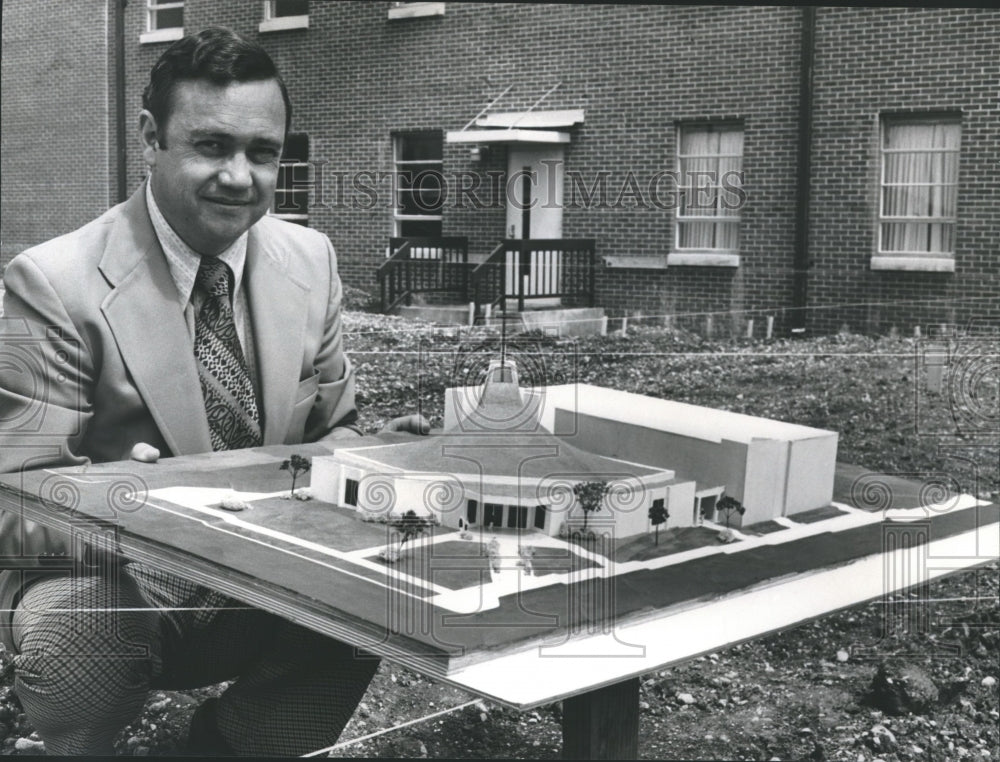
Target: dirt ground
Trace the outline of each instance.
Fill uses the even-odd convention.
[[[644,759],[783,760],[1000,760],[998,681],[1000,677],[1000,610],[997,605],[997,564],[932,583],[928,595],[929,626],[923,631],[885,635],[884,603],[875,602],[840,612],[794,629],[643,676],[640,691],[639,757]],[[559,703],[522,713],[483,700],[384,662],[331,757],[479,758],[557,759],[561,753],[561,709]],[[204,697],[218,693],[223,685],[196,692],[153,692],[140,718],[121,734],[116,749],[123,755],[173,755],[183,750],[191,714]],[[43,747],[13,696],[8,675],[0,688],[0,730],[3,754],[41,754]],[[876,680],[881,666],[888,679]]]

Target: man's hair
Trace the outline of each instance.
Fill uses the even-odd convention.
[[[269,54],[257,43],[246,39],[229,29],[222,27],[209,27],[195,34],[188,35],[172,44],[161,56],[151,70],[149,81],[143,92],[142,106],[154,116],[159,132],[160,147],[166,148],[163,132],[171,110],[171,100],[176,84],[181,81],[205,80],[221,87],[234,83],[274,79],[279,84],[285,107],[285,128],[286,134],[291,123],[292,107],[286,86]]]

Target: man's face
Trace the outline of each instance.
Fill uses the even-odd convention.
[[[271,204],[277,180],[279,162],[285,130],[285,108],[279,85],[275,80],[236,82],[223,86],[200,80],[178,82],[174,88],[166,124],[158,124],[147,110],[139,116],[144,158],[152,170],[150,182],[156,202],[169,224],[187,244],[203,256],[219,254],[262,217]]]

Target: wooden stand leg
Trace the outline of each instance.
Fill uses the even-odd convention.
[[[638,753],[639,678],[633,678],[616,684],[588,692],[563,701],[563,758],[576,760],[591,759],[637,759]]]

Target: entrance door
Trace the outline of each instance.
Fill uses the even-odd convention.
[[[563,144],[510,144],[508,151],[507,224],[506,238],[562,238],[564,148]]]
[[[507,218],[506,237],[518,239],[562,239],[564,146],[560,144],[511,144],[508,149]],[[512,253],[507,254],[507,282],[510,289],[516,292],[518,283],[527,297],[559,292],[561,265],[559,252],[538,251],[523,259]],[[529,305],[535,307],[559,306],[559,298],[546,299],[532,299]]]

